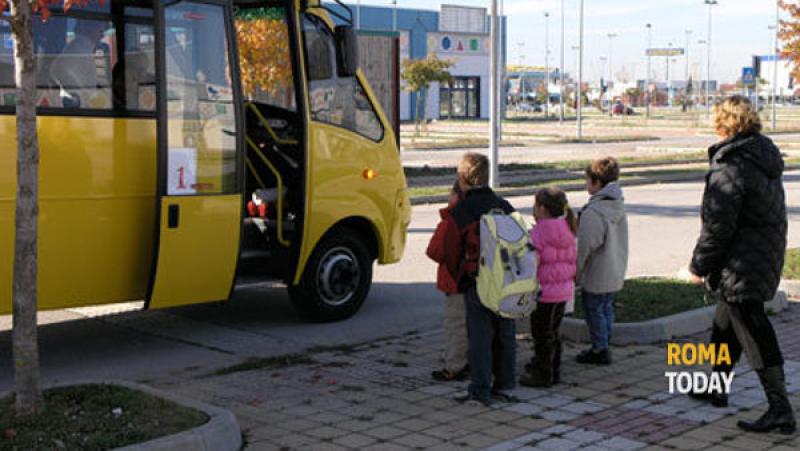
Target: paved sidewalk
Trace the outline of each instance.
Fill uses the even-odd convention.
[[[787,450],[800,448],[800,436],[744,434],[735,427],[736,419],[757,417],[765,408],[765,400],[754,372],[741,362],[737,368],[730,408],[716,409],[667,391],[665,346],[634,346],[613,348],[614,364],[606,368],[574,364],[574,358],[583,346],[566,343],[561,384],[549,390],[518,388],[514,393],[520,402],[494,405],[490,408],[467,406],[450,399],[467,383],[433,383],[429,372],[439,368],[443,337],[442,332],[408,335],[352,347],[312,351],[292,359],[304,364],[265,367],[171,383],[161,387],[233,410],[244,432],[248,450],[312,449],[317,450],[359,449],[399,450],[404,449],[490,449],[495,451],[518,449],[569,450],[573,449],[620,450],[645,449],[696,449]],[[789,310],[773,319],[785,354],[788,384],[795,407],[800,407],[800,330],[795,326],[800,319],[800,304],[791,304]],[[518,371],[531,356],[530,343],[522,340],[518,348]],[[705,334],[687,340],[705,342]]]

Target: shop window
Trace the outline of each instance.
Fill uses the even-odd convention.
[[[477,77],[456,77],[448,83],[440,83],[440,116],[446,118],[480,118],[480,79]]]
[[[338,77],[336,67],[336,58],[334,37],[323,23],[311,16],[306,16],[304,23],[305,43],[309,84],[309,99],[311,106],[311,120],[330,124],[348,129],[375,141],[380,141],[384,135],[384,130],[377,113],[369,99],[364,88],[355,77]]]

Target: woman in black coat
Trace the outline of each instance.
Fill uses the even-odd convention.
[[[769,410],[755,422],[739,421],[738,426],[746,431],[767,432],[777,429],[783,433],[793,433],[796,427],[793,410],[786,393],[782,354],[773,328],[765,312],[764,303],[773,299],[780,281],[786,251],[787,217],[784,188],[782,178],[784,163],[780,152],[770,139],[761,134],[761,123],[749,100],[735,95],[714,108],[714,126],[722,140],[709,148],[710,169],[707,175],[702,210],[702,231],[694,251],[690,269],[697,284],[704,281],[710,291],[717,294],[718,299],[711,339],[715,345],[727,344],[732,360],[731,365],[715,365],[713,371],[730,373],[743,351],[751,366],[757,372],[769,404]],[[710,401],[716,406],[727,406],[727,394],[703,393],[693,397]]]

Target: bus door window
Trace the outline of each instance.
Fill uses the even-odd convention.
[[[338,126],[357,133],[374,141],[381,141],[384,135],[384,130],[378,116],[363,87],[356,77],[338,77],[335,38],[322,21],[310,15],[306,15],[304,21],[304,30],[309,88],[309,98],[312,120]]]
[[[166,20],[166,50],[168,143],[168,195],[228,194],[237,192],[236,127],[231,78],[223,7],[187,2],[177,2],[165,8]]]

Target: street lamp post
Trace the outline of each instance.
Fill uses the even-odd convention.
[[[498,119],[499,89],[498,76],[499,72],[498,17],[498,11],[497,0],[491,0],[491,7],[490,38],[491,43],[490,48],[490,88],[491,92],[490,99],[490,146],[489,150],[490,168],[490,187],[495,188],[499,187],[498,159],[499,117]]]
[[[361,26],[361,0],[357,0],[356,15],[356,30],[360,30]]]
[[[714,5],[718,4],[717,0],[704,0],[704,4],[708,5],[708,21],[707,48],[706,57],[707,61],[706,82],[705,96],[706,110],[706,114],[707,118],[710,118],[710,109],[711,105],[710,98],[711,70],[711,57],[712,35],[712,13]]]
[[[565,36],[565,21],[564,0],[561,0],[561,30],[560,53],[559,83],[559,123],[563,125],[565,108],[564,105],[564,70]]]
[[[398,28],[397,21],[397,0],[392,0],[393,7],[392,16],[392,31],[397,31],[397,26]]]
[[[579,18],[578,22],[579,34],[578,65],[577,106],[577,128],[576,135],[579,142],[582,138],[582,94],[583,72],[583,54],[584,48],[583,44],[584,20],[584,0],[579,0]]]
[[[699,95],[702,95],[703,93],[702,79],[702,75],[700,75],[701,84],[698,91],[698,95],[696,95],[696,98],[699,99]],[[707,42],[705,39],[701,39],[697,41],[698,46],[703,46],[707,44]],[[702,67],[700,70],[701,74],[702,72]]]
[[[549,120],[549,83],[550,79],[549,66],[549,13],[545,12],[544,17],[545,15],[545,67],[544,80],[545,102],[545,120]]]
[[[667,55],[666,60],[666,79],[667,87],[668,103],[670,108],[674,107],[673,102],[673,98],[672,85],[670,75],[670,62],[671,56]],[[668,48],[671,49],[673,44],[668,42]]]
[[[652,24],[648,23],[646,25],[648,37],[647,47],[646,51],[647,61],[647,66],[646,73],[644,90],[645,90],[646,114],[646,118],[650,119],[651,100],[650,95],[651,64],[651,57],[648,51],[652,46]]]
[[[613,98],[611,95],[611,84],[613,81],[613,39],[618,35],[615,33],[608,33],[609,43],[609,53],[608,60],[609,72],[609,76],[607,86],[607,94],[609,114],[609,118],[613,118],[613,111],[612,104]]]
[[[692,30],[686,30],[686,92],[688,95],[690,87],[689,82],[690,75],[689,74],[689,65],[691,64],[691,60],[689,56],[689,49],[690,45],[689,38],[692,34]]]
[[[772,95],[772,130],[776,130],[776,106],[777,84],[778,79],[777,74],[778,70],[779,48],[778,36],[780,23],[780,3],[776,1],[776,16],[774,40],[774,48],[775,56],[773,70]]]

